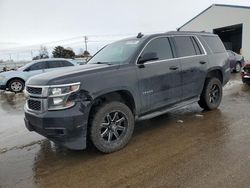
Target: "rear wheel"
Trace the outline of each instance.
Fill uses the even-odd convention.
[[[22,80],[18,79],[14,79],[12,80],[8,83],[8,87],[10,91],[17,93],[22,92],[25,86],[25,84]]]
[[[238,73],[241,71],[241,64],[238,62],[237,61],[235,68],[235,72]]]
[[[91,141],[98,150],[105,153],[110,153],[119,150],[125,146],[129,141],[133,133],[134,127],[134,117],[130,109],[124,104],[120,102],[112,102],[108,103],[105,103],[99,107],[93,115],[93,117],[91,121],[90,134]]]
[[[197,103],[201,106],[200,107],[205,109],[206,110],[212,110],[218,108],[219,104],[220,105],[222,97],[222,85],[220,80],[216,78],[207,78],[207,79],[205,82],[205,84],[202,93],[200,97],[200,101]]]

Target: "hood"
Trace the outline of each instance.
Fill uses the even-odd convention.
[[[111,65],[101,64],[86,64],[84,65],[76,66],[72,67],[68,67],[53,71],[37,75],[32,77],[27,81],[27,85],[43,85],[66,84],[74,82],[79,82],[83,76],[83,74],[89,74],[92,72],[100,71],[101,70],[105,69],[109,69],[109,67],[115,67]]]
[[[15,70],[17,71],[12,70],[10,71],[2,72],[1,71],[0,76],[11,77],[16,76],[14,75],[19,75],[21,71]]]

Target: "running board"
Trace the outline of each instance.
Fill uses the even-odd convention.
[[[161,110],[156,111],[142,116],[140,117],[138,117],[137,121],[145,120],[153,118],[164,114],[170,111],[177,109],[182,108],[191,104],[195,103],[199,101],[199,98],[193,98],[189,100],[188,101],[182,102],[177,105],[171,106],[173,107],[168,107]]]

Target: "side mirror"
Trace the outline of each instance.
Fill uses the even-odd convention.
[[[30,70],[29,66],[28,68],[27,68],[23,71],[28,72],[30,71]]]
[[[153,52],[149,52],[149,53],[142,54],[144,55],[140,57],[138,61],[138,64],[142,64],[148,61],[158,60],[160,58],[157,57],[157,53]]]

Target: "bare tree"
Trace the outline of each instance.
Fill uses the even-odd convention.
[[[34,57],[33,60],[42,59],[49,58],[49,53],[46,47],[45,46],[41,46],[39,50],[39,55]]]
[[[40,59],[47,58],[49,57],[49,54],[47,48],[45,46],[41,46],[39,52],[39,56],[42,58]]]

